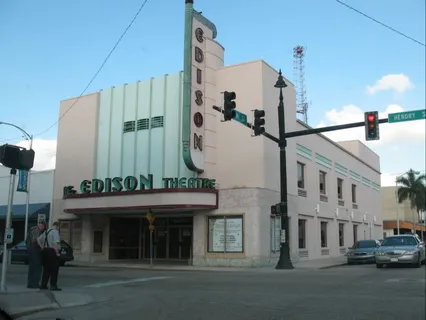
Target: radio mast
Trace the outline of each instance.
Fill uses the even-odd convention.
[[[294,66],[294,74],[296,97],[296,112],[304,116],[301,120],[308,124],[308,106],[306,92],[304,70],[304,60],[306,49],[304,46],[299,45],[293,48]]]

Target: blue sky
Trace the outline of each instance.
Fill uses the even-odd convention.
[[[333,124],[325,115],[331,110],[341,111],[343,106],[354,105],[364,111],[377,110],[384,112],[388,105],[395,104],[407,110],[425,108],[425,48],[367,19],[332,0],[271,0],[267,1],[227,0],[195,0],[195,7],[218,26],[218,40],[225,48],[225,65],[262,58],[275,68],[282,68],[284,74],[292,81],[293,67],[292,48],[299,44],[307,46],[306,67],[306,84],[311,107],[309,113],[310,125],[315,126],[320,123]],[[22,1],[0,1],[0,41],[2,45],[0,52],[0,120],[14,123],[33,133],[42,132],[57,120],[59,101],[79,95],[140,6],[143,0],[94,0],[88,1],[20,0]],[[92,92],[104,88],[182,70],[183,61],[183,36],[184,0],[150,0],[115,52],[87,92]],[[346,3],[425,43],[425,0],[378,0],[372,1],[346,0]],[[404,141],[403,136],[397,143],[367,144],[381,155],[382,171],[389,173],[404,172],[409,166],[424,171],[425,164],[424,139],[414,141],[409,137]],[[365,88],[388,74],[405,74],[415,87],[404,94],[385,90],[372,96]],[[19,137],[18,132],[1,126],[0,141]],[[55,128],[36,138],[55,139],[57,132]],[[424,121],[417,121],[416,126],[425,126]],[[399,161],[395,161],[395,153],[402,157]]]

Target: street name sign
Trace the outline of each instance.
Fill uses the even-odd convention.
[[[244,125],[247,125],[247,115],[236,110],[234,110],[235,112],[235,117],[233,119],[238,122]]]
[[[395,113],[388,114],[388,122],[391,123],[401,122],[419,120],[426,119],[426,109],[421,109],[423,110],[415,110],[403,112]]]

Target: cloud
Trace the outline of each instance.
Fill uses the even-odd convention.
[[[35,152],[35,158],[33,170],[37,171],[54,169],[56,164],[56,148],[57,144],[56,140],[52,140],[34,139],[33,142],[33,149]],[[29,141],[23,140],[16,145],[28,149],[29,147]]]
[[[413,142],[424,142],[425,132],[425,120],[418,120],[396,123],[380,124],[379,128],[380,136],[380,140],[368,142],[373,146],[392,144],[395,148],[395,143],[408,141]],[[316,127],[320,127],[364,121],[364,111],[354,105],[348,105],[339,110],[334,109],[325,113],[324,118]],[[365,126],[356,128],[334,131],[323,134],[335,141],[359,140],[365,144]],[[393,104],[388,106],[385,111],[379,113],[380,119],[387,118],[389,113],[395,113],[405,111],[401,106]]]
[[[382,187],[391,186],[395,186],[396,179],[398,176],[398,174],[384,173],[382,173],[381,176],[381,185]]]
[[[409,78],[403,74],[392,74],[388,75],[384,75],[381,79],[377,80],[373,86],[367,86],[367,90],[369,94],[373,95],[378,92],[382,91],[386,91],[393,90],[399,93],[403,93],[409,90],[414,88],[414,87]]]

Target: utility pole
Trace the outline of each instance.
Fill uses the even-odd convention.
[[[28,229],[29,209],[30,193],[31,188],[30,183],[31,172],[29,169],[27,172],[27,183],[26,198],[26,202],[25,221],[25,225],[24,240],[26,240],[27,239]],[[30,142],[29,149],[32,149],[33,143],[33,137],[32,135],[28,138],[30,138]]]
[[[10,178],[9,189],[8,202],[6,218],[5,232],[5,236],[3,250],[3,255],[2,268],[1,277],[0,290],[5,293],[6,289],[6,281],[7,269],[9,261],[9,250],[8,245],[10,244],[8,240],[13,238],[13,232],[11,226],[11,220],[13,201],[14,190],[15,186],[16,175],[17,169],[10,169]]]
[[[287,86],[282,76],[282,73],[280,69],[278,79],[274,87],[280,90],[278,110],[279,137],[280,159],[280,203],[276,210],[281,216],[281,231],[280,256],[275,269],[293,269],[294,267],[291,261],[290,253],[289,234],[288,200],[287,185],[287,172],[286,149],[285,126],[285,116],[283,96],[282,90]]]

